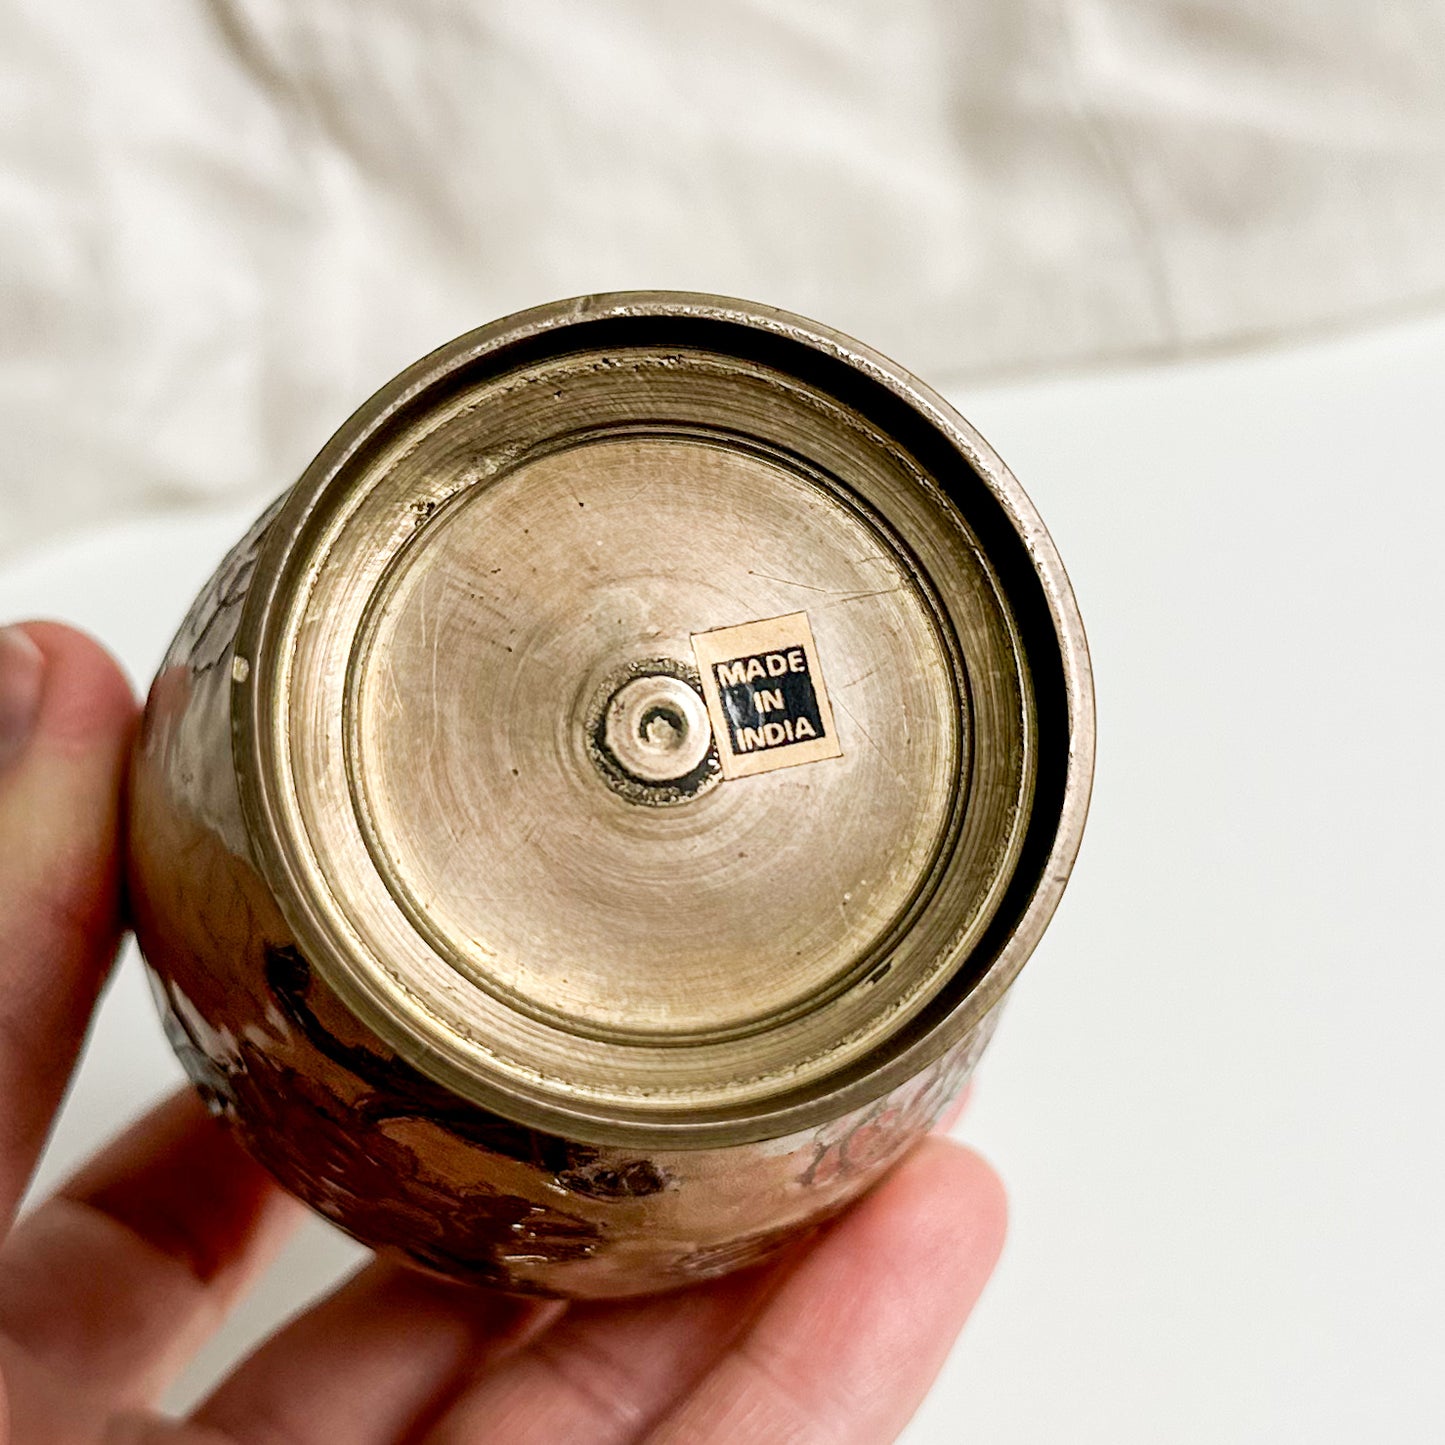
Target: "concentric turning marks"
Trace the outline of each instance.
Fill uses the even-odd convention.
[[[746,450],[688,437],[609,434],[530,459],[436,511],[374,592],[351,661],[350,792],[363,826],[373,875],[425,945],[402,955],[400,928],[388,933],[383,957],[407,960],[409,988],[465,1000],[482,1038],[544,1056],[546,1069],[608,1088],[624,1067],[649,1085],[724,1090],[772,1064],[825,1049],[851,1026],[826,1018],[828,999],[849,995],[852,1017],[881,1028],[898,961],[879,990],[860,987],[872,953],[889,946],[896,920],[928,886],[957,799],[966,738],[938,626],[886,537],[795,470]],[[699,634],[793,611],[806,602],[841,717],[843,758],[723,782],[690,653]],[[780,1034],[790,1019],[809,1037],[796,1052]],[[440,990],[421,971],[434,965],[450,974]],[[639,526],[638,495],[648,496],[648,526]]]
[[[1022,838],[1032,779],[1031,703],[1009,613],[978,539],[873,425],[770,369],[666,348],[568,356],[478,380],[423,413],[410,413],[323,491],[280,586],[287,600],[253,695],[267,718],[268,822],[296,883],[298,933],[345,1001],[399,1053],[470,1098],[529,1122],[727,1130],[773,1100],[800,1107],[890,1056],[987,928]],[[713,747],[734,720],[739,754],[799,758],[796,719],[805,718],[833,755],[725,778]],[[806,617],[816,656],[794,638],[736,638],[736,629]],[[714,674],[723,711],[698,705]]]
[[[606,784],[630,802],[654,807],[689,802],[720,780],[719,764],[706,704],[697,686],[695,670],[673,659],[657,659],[628,666],[604,684],[590,710],[586,725],[589,756]]]

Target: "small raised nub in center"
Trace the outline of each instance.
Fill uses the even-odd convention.
[[[607,705],[603,723],[603,742],[618,765],[630,776],[645,783],[664,783],[686,778],[701,765],[711,745],[711,728],[703,698],[684,680],[667,674],[649,674],[633,678],[617,690]]]

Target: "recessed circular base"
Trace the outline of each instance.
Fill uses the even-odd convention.
[[[679,1043],[748,1035],[761,1047],[771,1025],[826,1007],[927,882],[959,801],[966,723],[939,618],[904,570],[897,544],[816,479],[721,434],[620,434],[607,430],[536,457],[450,499],[400,551],[369,600],[366,625],[347,659],[351,700],[347,776],[378,879],[434,950],[493,999],[575,1035],[670,1046],[666,1064],[685,1064]],[[701,766],[711,742],[706,709],[682,675],[698,634],[791,611],[803,596],[841,722],[844,756],[688,793],[677,784]],[[649,700],[690,698],[696,767],[615,790],[596,756],[593,698],[608,695],[600,727],[621,703],[634,733]],[[718,1085],[731,1086],[740,1055],[721,1055]],[[633,760],[651,763],[639,738],[627,744]],[[770,701],[765,659],[759,660],[761,701]],[[645,808],[660,792],[685,807]]]
[[[756,1136],[769,1115],[803,1118],[893,1067],[970,982],[959,973],[994,920],[1028,836],[1037,768],[1037,706],[1020,624],[972,520],[953,498],[972,488],[998,507],[946,434],[937,452],[958,478],[931,469],[872,411],[868,358],[839,362],[829,339],[788,318],[782,333],[658,305],[575,319],[557,309],[454,345],[357,414],[302,482],[247,605],[253,683],[240,746],[255,746],[256,816],[292,922],[330,984],[403,1056],[455,1089],[506,1113],[586,1138],[679,1128],[694,1137]]]

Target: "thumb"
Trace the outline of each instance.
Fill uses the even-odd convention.
[[[119,865],[120,799],[125,758],[136,709],[128,683],[100,645],[63,625],[38,623],[0,629],[0,1234],[4,1231],[31,1171],[75,1062],[100,987],[114,957],[119,935]]]

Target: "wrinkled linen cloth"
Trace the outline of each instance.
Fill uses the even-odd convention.
[[[684,288],[738,295],[794,309],[858,335],[939,384],[1270,339],[1438,299],[1445,286],[1445,4],[1431,0],[841,0],[170,0],[8,0],[0,27],[0,551],[146,507],[270,495],[291,480],[352,408],[395,371],[454,334],[528,304],[608,288]]]

